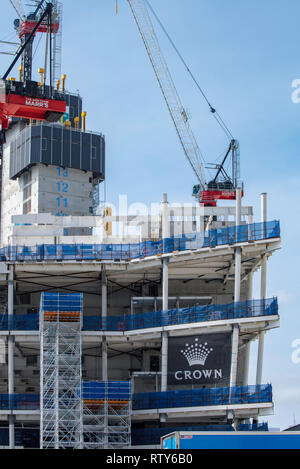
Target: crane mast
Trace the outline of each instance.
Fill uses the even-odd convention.
[[[132,11],[135,20],[149,57],[172,119],[185,154],[199,182],[201,190],[205,190],[207,186],[206,184],[203,163],[203,158],[189,123],[187,115],[179,97],[168,67],[163,55],[145,4],[143,0],[127,0]]]

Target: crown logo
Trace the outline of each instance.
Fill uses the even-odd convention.
[[[198,343],[198,338],[195,339],[195,344],[190,344],[192,345],[186,344],[185,350],[181,350],[181,352],[187,360],[189,365],[189,366],[196,365],[205,365],[206,360],[208,356],[213,350],[213,348],[208,348],[208,346],[207,341],[203,344]]]

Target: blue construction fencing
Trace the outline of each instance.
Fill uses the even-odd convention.
[[[86,382],[85,380],[82,384],[82,400],[100,400],[123,401],[127,401],[131,400],[131,381],[101,381],[99,382],[93,381]]]
[[[145,241],[140,243],[128,244],[42,244],[34,246],[6,246],[0,249],[0,260],[5,261],[19,262],[30,261],[53,261],[74,260],[78,261],[99,260],[128,261],[135,259],[180,251],[200,249],[208,247],[212,248],[222,245],[231,245],[243,242],[249,242],[280,237],[280,224],[278,220],[246,225],[235,226],[175,237],[166,238],[155,241]]]
[[[200,407],[220,405],[239,404],[262,403],[272,402],[272,386],[268,384],[266,385],[238,386],[231,388],[227,387],[219,388],[211,388],[173,391],[144,393],[134,394],[132,406],[133,410],[157,409],[187,407]]]
[[[83,318],[83,330],[88,331],[106,330],[107,331],[125,331],[149,328],[200,322],[240,318],[278,315],[278,302],[277,298],[272,298],[261,300],[253,300],[220,305],[211,305],[195,306],[188,308],[173,309],[166,311],[160,311],[144,313],[140,313],[132,315],[114,316],[103,318],[99,316],[88,316]]]
[[[272,402],[272,387],[270,384],[263,385],[237,386],[232,388],[227,387],[158,392],[132,394],[132,410],[156,409],[185,407],[193,407],[197,406],[202,407],[216,405],[263,403]],[[83,382],[82,395],[82,399],[100,400],[109,395],[111,400],[130,400],[131,396],[131,383],[128,381],[110,381],[103,384],[109,385],[109,393],[100,385],[104,382]],[[40,407],[40,394],[0,394],[0,410],[38,410]]]
[[[83,316],[83,331],[125,331],[174,325],[241,318],[249,318],[263,316],[271,316],[278,315],[278,298],[271,298],[262,300],[252,300],[241,302],[219,305],[211,305],[195,306],[188,308],[171,309],[167,311],[161,311],[133,314],[135,315],[109,316],[102,319],[100,315],[94,316]],[[39,331],[39,314],[11,315],[3,314],[0,318],[0,330],[3,331],[13,330],[18,331]],[[70,299],[71,294],[46,293],[42,302],[44,311],[61,311],[78,311],[82,298],[76,294],[72,301]]]
[[[70,293],[52,292],[54,293],[47,292],[43,292],[41,296],[41,307],[43,311],[52,312],[59,312],[57,311],[64,312],[64,311],[71,312],[75,312],[82,311],[82,305],[83,297],[82,293]]]
[[[206,432],[224,432],[226,431],[231,432],[235,431],[232,425],[226,424],[228,425],[207,425],[185,426],[171,427],[149,428],[131,428],[131,440],[132,446],[147,445],[160,445],[160,438],[170,433],[181,431],[186,431],[197,432],[201,431]],[[247,424],[239,425],[237,431],[268,431],[268,423],[259,423],[255,425]]]
[[[24,394],[0,394],[0,410],[38,410],[40,405],[40,398],[39,394],[28,394],[22,393]]]
[[[39,429],[35,428],[16,428],[14,433],[15,437],[15,447],[33,448],[38,449],[40,445],[39,434],[40,434]],[[9,446],[9,428],[0,428],[0,446]]]

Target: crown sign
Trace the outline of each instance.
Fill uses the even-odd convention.
[[[208,348],[207,345],[207,341],[203,344],[198,343],[198,338],[195,339],[195,344],[193,345],[186,344],[185,350],[181,350],[181,352],[187,360],[189,365],[189,366],[196,365],[205,365],[206,360],[208,356],[213,350],[213,348]]]

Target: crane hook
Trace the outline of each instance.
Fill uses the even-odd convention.
[[[118,12],[118,0],[116,0],[116,15]]]

